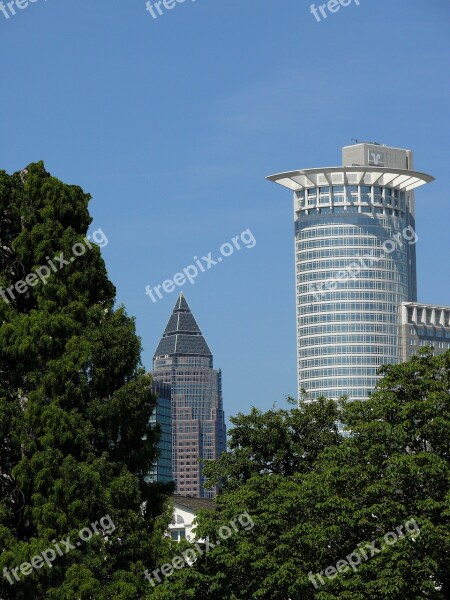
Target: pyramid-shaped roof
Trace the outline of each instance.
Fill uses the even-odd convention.
[[[207,344],[183,294],[181,293],[176,303],[172,314],[169,320],[154,356],[155,359],[165,356],[192,356],[213,357]]]

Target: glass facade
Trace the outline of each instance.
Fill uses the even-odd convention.
[[[157,396],[157,404],[154,412],[150,418],[150,423],[155,426],[158,423],[160,430],[160,439],[157,446],[158,456],[154,465],[147,478],[147,481],[158,482],[168,482],[173,481],[172,460],[172,422],[171,399],[171,390],[169,385],[158,382],[153,382],[153,391]]]
[[[312,400],[322,396],[333,398],[347,395],[354,399],[365,399],[375,387],[378,367],[385,363],[399,363],[402,359],[400,340],[400,314],[398,308],[402,302],[416,298],[415,270],[416,266],[415,247],[413,243],[414,217],[411,211],[411,197],[405,193],[388,186],[343,185],[312,188],[295,193],[296,222],[297,329],[299,344],[298,368],[299,388],[307,391]]]
[[[222,393],[222,371],[213,369],[213,357],[183,295],[180,295],[154,357],[154,367],[152,375],[154,380],[170,384],[172,395],[172,465],[177,494],[205,498],[214,498],[217,489],[205,489],[205,483],[200,460],[216,460],[226,449],[226,432]]]
[[[383,364],[403,361],[401,303],[417,301],[416,262],[416,241],[413,190],[433,180],[432,176],[412,170],[412,151],[363,142],[343,149],[343,166],[299,170],[271,175],[268,179],[292,191],[294,195],[297,356],[299,398],[313,401],[322,396],[335,399],[342,396],[364,400],[372,393],[379,378],[376,371]]]

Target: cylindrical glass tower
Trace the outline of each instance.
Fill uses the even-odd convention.
[[[413,189],[433,179],[429,176],[404,169],[358,165],[337,168],[315,169],[279,174],[268,178],[294,191],[298,360],[299,399],[305,390],[312,401],[320,397],[337,398],[345,395],[352,399],[366,399],[373,390],[378,379],[377,370],[381,364],[402,362],[400,320],[400,304],[406,301],[416,301],[416,258],[415,245],[418,239],[415,230]]]

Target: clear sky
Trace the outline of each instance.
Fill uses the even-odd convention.
[[[256,407],[284,406],[286,395],[296,394],[296,358],[293,218],[292,197],[289,191],[264,180],[266,175],[287,170],[341,164],[341,148],[354,138],[414,149],[416,169],[435,175],[436,182],[417,192],[418,273],[419,301],[450,305],[449,259],[450,185],[448,89],[450,0],[359,0],[318,22],[310,12],[309,0],[186,0],[154,19],[142,0],[37,0],[7,18],[0,12],[1,75],[0,168],[12,173],[42,158],[51,174],[92,194],[93,228],[102,228],[110,241],[103,254],[120,303],[137,319],[137,330],[143,341],[143,364],[150,370],[153,353],[177,298],[175,291],[154,304],[145,293],[145,285],[157,286],[210,251],[217,258],[220,246],[249,228],[257,242],[252,249],[244,247],[197,277],[195,285],[187,283],[182,289],[214,354],[215,366],[223,369],[224,401],[227,416]]]

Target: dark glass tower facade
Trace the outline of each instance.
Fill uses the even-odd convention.
[[[180,294],[154,356],[152,374],[154,381],[170,384],[172,393],[171,403],[172,413],[172,460],[173,478],[176,484],[176,493],[181,495],[208,498],[214,497],[217,490],[204,488],[205,480],[199,460],[216,460],[226,449],[226,432],[222,394],[221,371],[213,369],[213,356],[189,307],[183,294]]]
[[[172,465],[172,422],[171,399],[171,392],[170,385],[154,381],[153,384],[153,391],[157,396],[157,403],[154,411],[150,418],[150,423],[154,426],[159,425],[160,431],[160,438],[157,445],[158,455],[151,471],[146,479],[152,482],[169,482],[173,481]]]

